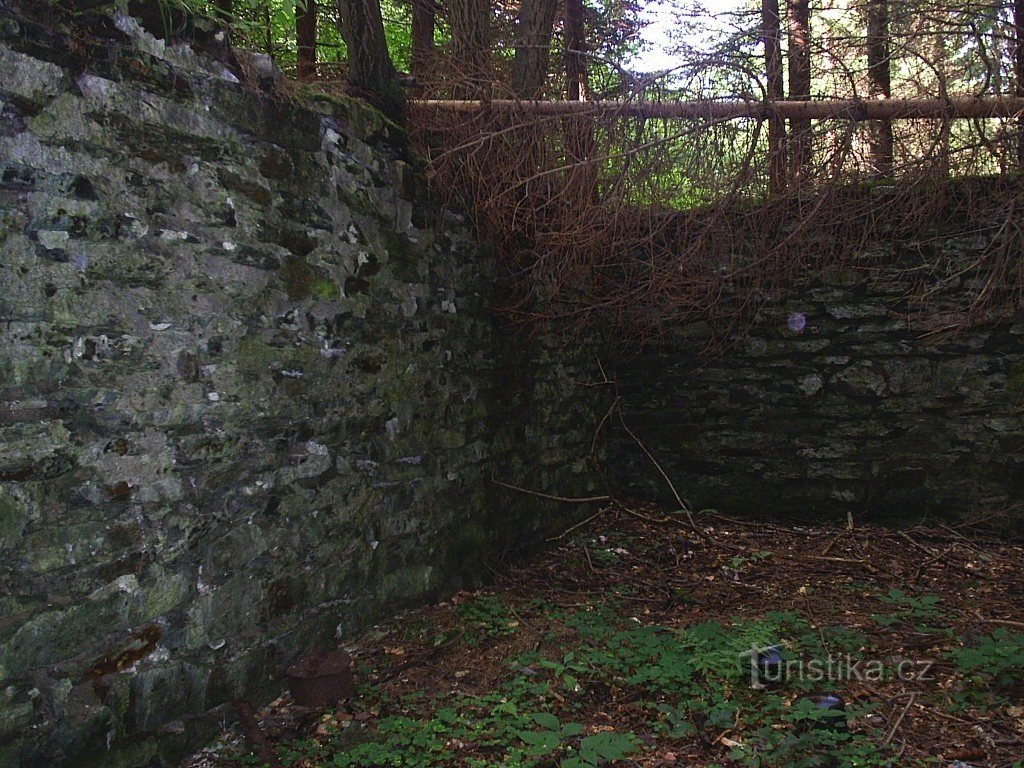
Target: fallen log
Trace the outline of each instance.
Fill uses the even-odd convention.
[[[409,103],[415,108],[460,113],[473,113],[484,111],[508,112],[534,116],[558,116],[633,117],[659,119],[722,120],[747,118],[766,119],[773,117],[788,119],[834,119],[859,121],[913,119],[1008,118],[1024,116],[1024,97],[988,97],[954,96],[949,98],[881,99],[839,99],[791,101],[698,100],[667,102],[625,101],[435,100],[414,100]]]

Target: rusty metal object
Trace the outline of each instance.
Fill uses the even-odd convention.
[[[303,707],[320,708],[331,706],[352,696],[354,692],[354,682],[351,657],[343,650],[329,651],[321,647],[316,647],[307,656],[286,670],[291,693],[296,704]]]

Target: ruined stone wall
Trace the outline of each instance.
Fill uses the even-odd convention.
[[[963,300],[985,284],[986,238],[942,236],[927,242],[881,244],[785,300],[767,305],[753,326],[734,337],[724,353],[699,355],[711,330],[704,322],[682,327],[640,355],[622,361],[616,372],[626,418],[691,504],[739,514],[842,517],[846,513],[904,520],[923,514],[952,517],[976,516],[1009,510],[1009,524],[1020,525],[1024,485],[1024,316],[954,332],[944,327],[962,316]],[[625,492],[669,501],[672,495],[654,467],[627,435],[617,435],[614,449],[619,487]]]
[[[597,418],[577,387],[586,367],[550,339],[521,338],[498,325],[487,308],[493,301],[490,262],[459,217],[430,208],[395,127],[359,102],[321,100],[313,109],[280,104],[189,49],[154,40],[120,16],[99,41],[20,18],[9,3],[0,20],[0,766],[130,766],[168,762],[216,733],[237,698],[260,704],[280,691],[282,666],[316,641],[343,640],[380,616],[479,579],[481,561],[537,538],[538,529],[559,524],[558,509],[493,486],[491,476],[551,492],[588,492],[593,483],[585,461]]]

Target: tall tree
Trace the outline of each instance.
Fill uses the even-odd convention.
[[[437,8],[435,0],[412,0],[412,29],[411,42],[412,46],[410,68],[411,74],[421,78],[428,71],[429,63],[434,47],[434,37]]]
[[[491,13],[489,0],[449,0],[448,5],[450,27],[452,36],[453,58],[461,81],[456,89],[455,98],[480,98],[486,95],[490,78],[487,64],[489,59],[492,36]]]
[[[379,0],[338,0],[338,9],[342,32],[348,51],[348,78],[350,85],[368,95],[387,116],[397,121],[405,121],[406,98],[388,51],[384,30]]]
[[[870,97],[878,99],[891,98],[891,79],[888,0],[867,0],[867,37],[868,87]],[[884,178],[891,174],[893,168],[894,146],[893,131],[891,121],[873,121],[870,130],[870,144],[873,173]]]
[[[1013,0],[1013,19],[1015,36],[1014,45],[1014,64],[1015,96],[1024,97],[1024,0]],[[1024,116],[1017,120],[1017,161],[1019,173],[1024,174]]]
[[[317,11],[316,0],[297,0],[295,7],[295,17],[297,40],[297,75],[300,80],[315,78],[317,73]]]
[[[956,45],[957,39],[954,35],[949,35],[947,31],[956,29],[955,18],[956,11],[947,5],[936,9],[925,19],[931,33],[930,41],[925,42],[929,65],[933,69],[936,79],[935,88],[940,99],[949,97],[950,73],[950,47]],[[946,115],[939,123],[939,133],[934,148],[935,156],[933,166],[939,176],[948,176],[951,168],[952,119]]]
[[[276,36],[273,22],[273,18],[270,5],[268,4],[259,9],[262,11],[262,24],[265,47],[265,51],[271,59],[275,58],[276,52]]]
[[[233,0],[215,0],[214,4],[218,17],[226,23],[231,24],[234,19],[234,13]]]
[[[796,100],[809,100],[811,91],[810,43],[810,23],[809,0],[787,0],[789,98]],[[797,180],[809,176],[811,157],[811,120],[792,118],[790,122],[790,146],[791,178]]]
[[[765,58],[766,86],[766,95],[771,102],[784,99],[783,68],[781,46],[781,29],[779,0],[762,0],[762,23],[761,27]],[[769,188],[771,192],[781,192],[786,186],[786,137],[785,120],[773,114],[768,117],[768,134]]]
[[[515,32],[515,51],[512,69],[512,89],[517,98],[534,99],[539,96],[548,73],[553,26],[559,7],[559,0],[521,0]]]
[[[575,199],[568,201],[577,211],[591,201],[596,190],[597,167],[594,161],[595,138],[593,122],[589,119],[577,117],[566,121],[564,128],[564,143],[569,182],[565,185],[567,192]],[[587,46],[585,16],[583,0],[565,0],[564,13],[565,55],[567,98],[571,101],[586,101],[589,97],[586,50]]]
[[[583,0],[565,0],[565,33],[567,92],[568,99],[574,101],[582,101],[588,99],[588,93],[586,73],[586,47],[585,20]]]

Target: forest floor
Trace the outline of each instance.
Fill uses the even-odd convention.
[[[495,589],[458,595],[446,602],[404,614],[350,645],[358,692],[329,712],[297,708],[285,696],[259,714],[259,725],[276,750],[278,764],[303,768],[377,766],[470,766],[592,768],[599,765],[659,766],[1024,766],[1024,544],[968,528],[935,524],[909,529],[793,526],[702,515],[692,527],[686,517],[653,509],[608,509],[551,542],[549,550],[494,574]],[[184,765],[261,766],[275,761],[253,757],[242,737],[228,735],[222,743]]]

